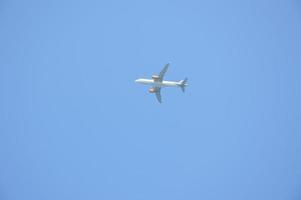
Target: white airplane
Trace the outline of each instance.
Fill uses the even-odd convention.
[[[158,74],[160,75],[154,75],[153,74],[152,79],[138,79],[134,81],[137,83],[153,86],[149,89],[150,94],[151,93],[155,93],[158,101],[161,103],[162,102],[161,95],[161,88],[164,87],[180,87],[184,93],[185,91],[185,87],[188,86],[187,82],[187,78],[183,80],[177,82],[173,81],[164,81],[163,79],[166,72],[169,66],[169,62],[168,64],[166,64],[162,71]]]

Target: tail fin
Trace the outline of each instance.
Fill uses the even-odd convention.
[[[185,92],[185,87],[189,85],[187,83],[188,79],[186,77],[185,79],[180,81],[179,84],[180,87],[183,92]]]

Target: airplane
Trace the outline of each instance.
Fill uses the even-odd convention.
[[[188,86],[187,81],[188,79],[186,78],[183,80],[177,82],[175,81],[165,81],[163,80],[164,76],[168,69],[169,65],[169,64],[170,63],[166,64],[159,74],[160,75],[154,75],[153,74],[152,79],[138,79],[134,81],[137,83],[138,83],[146,85],[150,85],[152,86],[149,90],[150,93],[155,93],[157,99],[159,103],[162,103],[161,92],[161,88],[166,87],[177,87],[181,88],[182,91],[185,92],[185,87]]]

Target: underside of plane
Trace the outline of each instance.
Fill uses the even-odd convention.
[[[137,79],[135,82],[147,85],[151,85],[151,87],[149,90],[150,93],[154,93],[159,103],[162,103],[161,91],[162,87],[177,87],[181,88],[182,91],[185,92],[185,87],[188,86],[187,82],[187,78],[183,80],[179,81],[165,81],[163,80],[166,73],[168,69],[169,65],[169,64],[170,63],[166,64],[159,74],[160,75],[154,75],[153,74],[152,79]]]

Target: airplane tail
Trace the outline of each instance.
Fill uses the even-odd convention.
[[[187,83],[188,79],[186,78],[183,80],[179,81],[179,85],[182,91],[185,92],[185,87],[189,85]]]

